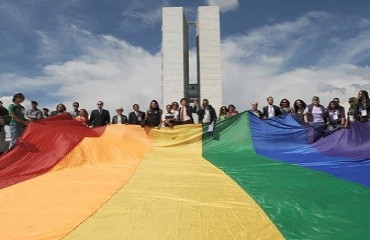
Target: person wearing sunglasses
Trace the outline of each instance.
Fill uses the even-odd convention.
[[[78,102],[74,102],[72,106],[73,106],[73,111],[70,111],[69,113],[73,118],[77,118],[75,117],[79,116],[80,112],[79,108],[79,104]]]
[[[103,108],[104,103],[102,101],[98,101],[97,104],[97,109],[92,110],[91,115],[90,113],[89,125],[93,127],[105,126],[106,125],[110,123],[110,113],[108,110],[104,109]]]
[[[219,114],[218,121],[220,121],[224,120],[229,117],[228,112],[228,108],[226,106],[222,106],[219,111]]]

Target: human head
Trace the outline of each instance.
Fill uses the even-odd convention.
[[[83,117],[87,119],[88,117],[88,113],[86,109],[80,109],[79,112],[79,116]]]
[[[364,99],[369,99],[369,95],[367,91],[363,90],[360,90],[358,94],[358,100],[361,101]]]
[[[166,110],[168,113],[171,112],[172,106],[171,104],[167,104],[166,106]]]
[[[281,100],[280,103],[280,107],[285,108],[290,107],[290,103],[288,99],[285,98]]]
[[[304,108],[306,108],[306,104],[303,100],[299,99],[295,100],[295,101],[293,105],[294,109],[296,110],[300,108],[306,109]]]
[[[173,110],[178,110],[179,106],[180,105],[176,102],[172,102],[171,106],[172,104],[172,107]]]
[[[1,102],[0,100],[0,106],[4,105],[3,104],[2,100]]]
[[[333,102],[334,100],[337,104],[338,102],[338,106],[340,102],[339,98],[335,97],[334,99],[333,97]]]
[[[74,110],[78,110],[79,107],[79,103],[77,102],[73,102],[73,106]]]
[[[42,109],[44,114],[45,115],[49,113],[49,109],[48,108],[44,108]]]
[[[266,99],[268,104],[270,105],[274,105],[273,104],[274,101],[272,96],[268,96],[270,97],[266,97],[268,98]]]
[[[116,107],[116,112],[118,115],[122,115],[122,114],[124,110],[122,107],[118,107],[117,109]]]
[[[138,104],[133,104],[133,110],[137,112],[138,112],[140,108]]]
[[[258,102],[253,102],[252,101],[251,106],[253,110],[257,110],[258,108]]]
[[[182,98],[180,101],[181,106],[186,106],[188,104],[188,100],[186,98]]]
[[[104,104],[102,101],[98,101],[97,104],[98,109],[102,109]]]
[[[59,103],[56,107],[56,111],[60,113],[62,113],[66,111],[66,106],[65,105],[60,103],[60,105]]]
[[[208,99],[203,99],[202,101],[202,105],[204,108],[208,106],[209,104],[209,103]]]
[[[21,93],[15,93],[17,94],[13,95],[12,102],[15,103],[19,103],[19,104],[23,102],[25,98],[25,96]]]
[[[334,101],[330,101],[327,108],[332,110],[337,109],[338,105],[338,103],[337,102],[333,100]]]
[[[312,103],[315,105],[319,105],[320,101],[319,97],[318,96],[314,96],[312,99]]]
[[[353,97],[350,97],[348,101],[348,103],[351,105],[349,106],[353,106],[357,105],[357,98]]]
[[[157,101],[156,100],[152,100],[150,103],[150,104],[149,108],[152,109],[159,109],[159,105]]]
[[[32,109],[36,109],[38,105],[39,104],[35,101],[31,101],[31,105]]]
[[[220,109],[220,114],[226,114],[228,110],[226,106],[222,106]]]
[[[232,104],[228,105],[228,108],[229,112],[235,112],[236,111],[236,107]]]

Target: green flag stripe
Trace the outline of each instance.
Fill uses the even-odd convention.
[[[357,184],[339,179],[325,173],[278,161],[261,156],[255,153],[249,128],[248,114],[244,113],[230,119],[218,123],[213,133],[208,133],[204,128],[203,139],[203,157],[222,170],[232,178],[258,203],[287,239],[368,239],[370,235],[370,189]]]

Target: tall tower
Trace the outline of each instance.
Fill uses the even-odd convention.
[[[186,90],[189,83],[189,59],[188,36],[188,23],[182,7],[164,7],[162,10],[162,100],[164,105],[168,104],[174,101],[178,101],[186,95]]]
[[[199,7],[195,27],[196,27],[197,71],[197,84],[189,84],[189,25],[182,7],[164,7],[162,13],[162,100],[164,105],[179,100],[184,97],[191,99],[197,98],[200,100],[206,98],[217,110],[222,104],[221,68],[220,51],[220,25],[219,8],[215,6]]]

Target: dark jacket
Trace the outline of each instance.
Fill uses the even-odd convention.
[[[96,109],[92,111],[90,115],[89,125],[94,127],[107,125],[108,124],[110,123],[110,114],[108,110],[102,109],[101,114],[98,109]]]
[[[141,119],[137,119],[139,118],[137,117],[135,112],[131,112],[129,113],[128,122],[129,124],[140,125],[143,123],[144,123],[145,117],[145,113],[141,111],[139,111],[139,116],[141,116]]]
[[[146,113],[145,124],[151,127],[157,127],[161,123],[162,111],[161,109],[148,109]]]
[[[121,124],[129,123],[128,122],[128,120],[126,116],[124,115],[122,115],[121,118]],[[117,124],[118,122],[117,123],[118,116],[116,115],[117,116],[113,116],[112,120],[112,124]]]
[[[187,105],[186,108],[187,113],[190,118],[190,122],[193,123],[194,123],[193,116],[192,118],[192,113],[196,113],[196,107],[194,107]],[[185,107],[181,106],[180,107],[178,110],[179,112],[179,122],[181,125],[181,119],[182,109]]]
[[[313,122],[314,120],[312,112],[313,110],[314,104],[311,104],[307,106],[308,111],[307,114],[307,118],[309,122]],[[327,118],[328,114],[326,108],[323,106],[319,104],[317,107],[319,107],[321,109],[322,113],[322,118],[323,118],[325,123],[327,122]]]
[[[255,110],[251,109],[248,111],[253,114],[259,118],[263,118],[263,113],[259,110],[258,109],[254,111]]]
[[[207,108],[209,110],[210,114],[210,123],[212,123],[216,122],[217,118],[217,115],[214,108],[210,105],[208,105]],[[201,108],[197,113],[199,117],[199,121],[201,124],[204,118],[206,108],[205,110],[205,108]]]
[[[273,105],[275,116],[278,116],[282,114],[281,110],[279,109],[281,108],[275,105]],[[267,118],[268,118],[268,110],[269,106],[265,106],[264,108],[263,106],[263,110],[262,113],[263,111],[263,116]]]

